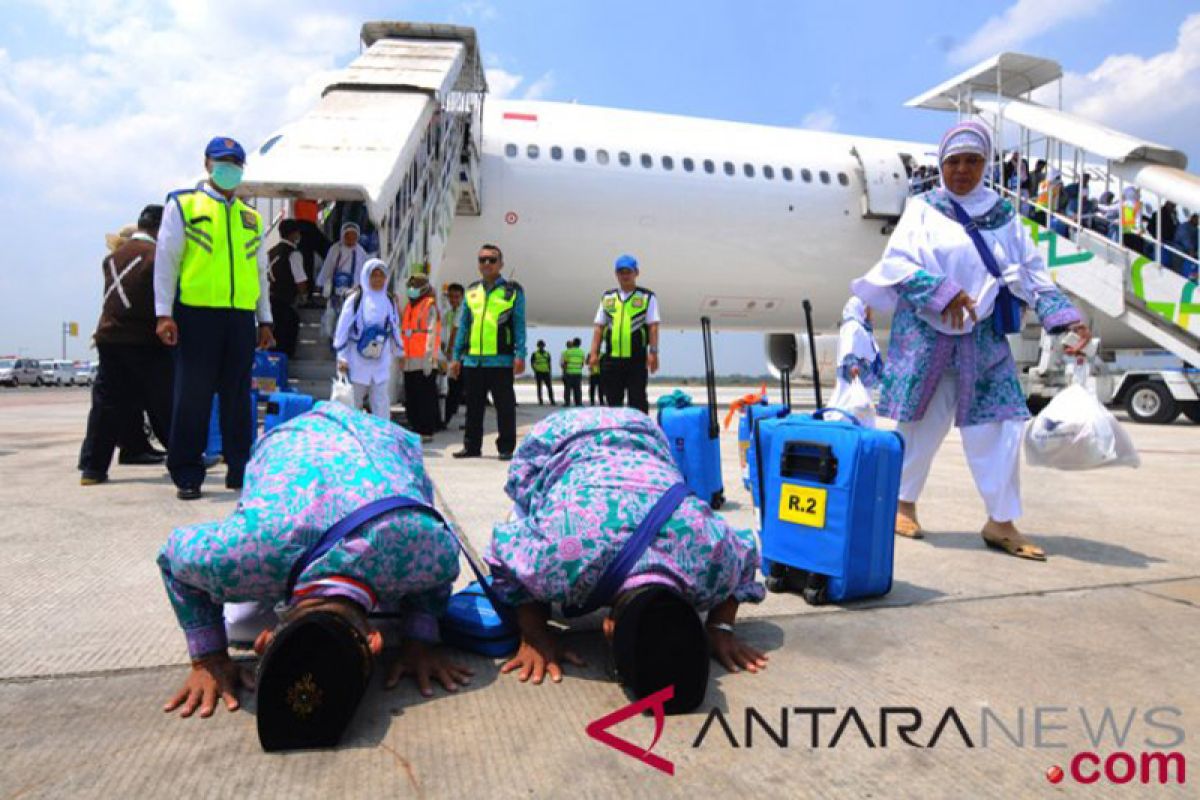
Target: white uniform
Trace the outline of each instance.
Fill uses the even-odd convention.
[[[369,276],[375,268],[386,270],[385,263],[378,259],[370,259],[362,266],[359,283],[361,291],[355,303],[345,302],[339,316],[333,339],[338,360],[349,364],[348,376],[354,389],[356,407],[361,408],[363,399],[369,395],[372,413],[386,420],[390,415],[390,389],[393,362],[403,350],[400,340],[400,322],[394,302],[386,290],[372,290],[369,286]],[[358,339],[366,328],[372,326],[385,326],[391,324],[391,335],[385,339],[381,354],[376,358],[368,358],[359,352]]]

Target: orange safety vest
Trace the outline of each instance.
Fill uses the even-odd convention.
[[[431,295],[427,295],[414,302],[410,301],[406,304],[402,317],[402,338],[405,358],[420,359],[432,355],[436,356],[440,343],[441,324],[435,310],[435,298]],[[429,348],[429,339],[432,334],[434,347]]]

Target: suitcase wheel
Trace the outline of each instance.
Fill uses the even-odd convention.
[[[711,497],[710,506],[713,510],[718,510],[725,504],[725,498],[723,492],[718,492]]]
[[[772,576],[773,577],[767,577],[764,582],[767,591],[773,593],[783,593],[787,591],[787,584],[786,579]]]
[[[803,591],[803,597],[807,604],[815,606],[824,605],[826,602],[826,591],[824,586],[810,586],[805,587]]]

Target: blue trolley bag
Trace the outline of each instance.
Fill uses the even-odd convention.
[[[288,383],[288,360],[286,354],[277,352],[257,350],[255,354],[252,372],[252,386],[259,396],[264,398],[273,393],[286,390]]]
[[[516,651],[520,642],[520,636],[516,626],[505,622],[478,579],[451,596],[440,627],[442,640],[449,645],[471,652],[490,657],[503,657]]]
[[[746,466],[743,482],[745,487],[751,495],[752,503],[757,506],[759,498],[757,452],[756,454],[754,431],[760,421],[787,415],[790,411],[789,407],[780,403],[764,403],[747,406],[739,426],[739,446],[745,450]],[[744,437],[745,444],[741,445]]]
[[[720,433],[717,413],[715,379],[712,350],[710,321],[708,317],[701,318],[706,374],[707,406],[665,407],[658,411],[658,422],[668,440],[674,461],[680,470],[689,489],[698,497],[708,502],[713,509],[719,509],[724,503],[723,481],[721,472]]]
[[[825,409],[810,415],[793,415],[760,421],[757,431],[765,478],[761,491],[762,557],[771,562],[771,575],[801,589],[807,601],[814,605],[882,595],[890,591],[893,571],[894,529],[903,454],[902,438],[895,432],[863,428],[855,420],[824,420]]]
[[[293,392],[273,392],[267,397],[263,428],[264,433],[287,421],[307,412],[313,408],[314,399],[309,395]]]
[[[206,447],[203,454],[207,457],[212,458],[223,454],[223,446],[220,425],[219,395],[214,395],[211,409]],[[253,389],[248,397],[251,411],[251,442],[256,441],[258,430],[258,408],[256,396]]]

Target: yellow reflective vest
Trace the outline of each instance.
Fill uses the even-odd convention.
[[[179,283],[179,300],[184,306],[255,310],[260,294],[260,283],[257,255],[262,243],[262,219],[258,212],[237,198],[231,203],[216,199],[201,188],[171,193],[168,202],[176,202],[180,210],[184,228],[184,247],[180,262]]]
[[[515,354],[514,311],[518,295],[521,290],[519,285],[512,282],[498,283],[489,291],[482,280],[469,285],[465,295],[465,302],[472,314],[471,327],[467,333],[468,337],[467,355],[480,357]]]
[[[628,358],[645,359],[649,333],[646,327],[646,320],[653,292],[639,286],[623,301],[617,288],[609,291],[602,296],[602,308],[606,318],[604,339],[606,348],[606,354],[611,358]]]

